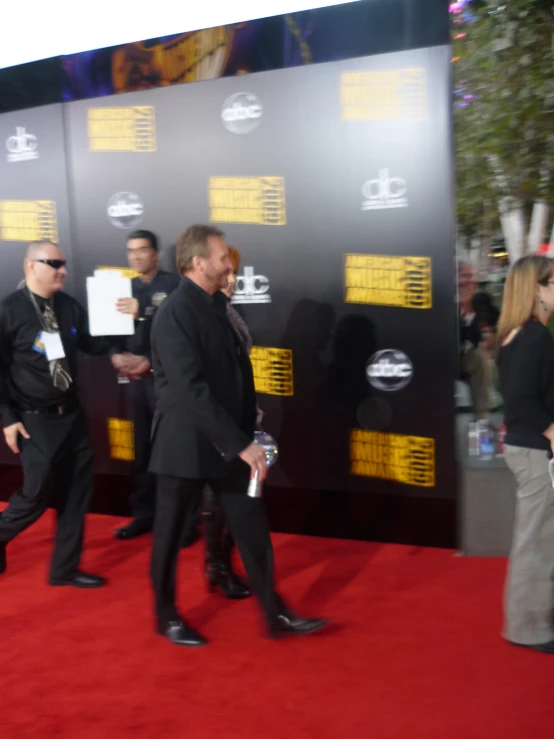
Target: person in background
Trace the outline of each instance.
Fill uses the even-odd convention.
[[[24,263],[25,286],[5,298],[0,305],[0,413],[4,427],[4,438],[12,453],[20,455],[24,477],[23,488],[12,495],[6,508],[0,515],[0,574],[6,570],[6,545],[39,518],[51,503],[57,508],[57,527],[54,552],[50,566],[49,585],[95,588],[106,584],[104,578],[79,571],[79,565],[83,546],[84,524],[93,490],[93,453],[84,411],[80,405],[77,388],[77,351],[97,355],[108,354],[111,346],[107,339],[90,337],[86,312],[77,301],[62,291],[66,274],[66,261],[58,246],[48,241],[29,243]]]
[[[289,610],[274,589],[273,551],[263,498],[247,496],[250,477],[255,474],[262,482],[268,473],[265,451],[253,441],[257,410],[252,368],[246,349],[230,323],[227,313],[227,301],[221,290],[227,286],[232,267],[222,231],[212,226],[196,225],[189,228],[178,238],[177,265],[183,277],[179,286],[157,312],[152,329],[152,352],[157,404],[153,427],[153,439],[150,470],[158,475],[151,568],[158,633],[179,646],[203,646],[207,640],[181,618],[176,601],[177,561],[185,521],[197,508],[203,491],[208,483],[219,498],[246,569],[250,587],[259,599],[269,636],[275,637],[313,633],[325,625],[325,620],[300,618]]]
[[[501,390],[504,399],[506,432],[504,448],[505,461],[516,479],[517,489],[515,522],[505,590],[505,617],[503,635],[506,640],[514,644],[554,655],[554,490],[549,469],[549,456],[554,448],[554,341],[546,325],[554,310],[554,261],[544,256],[531,255],[522,258],[513,264],[506,279],[503,304],[498,326],[498,365]]]
[[[154,386],[151,363],[150,332],[154,314],[165,299],[180,283],[179,275],[159,270],[158,238],[149,230],[139,230],[130,234],[127,240],[127,256],[129,267],[139,273],[132,281],[132,298],[121,298],[116,305],[120,312],[134,316],[135,334],[128,337],[119,337],[112,352],[112,362],[120,377],[129,378],[134,433],[133,492],[131,502],[133,521],[114,532],[117,539],[128,540],[152,531],[155,505],[155,476],[148,472],[150,453],[150,437],[155,405]]]
[[[247,587],[233,571],[232,566],[232,554],[234,547],[234,540],[225,521],[225,517],[221,504],[211,488],[207,486],[204,492],[203,506],[204,510],[204,528],[206,547],[205,560],[207,580],[211,591],[218,587],[227,598],[238,599],[248,597],[250,593]],[[228,277],[228,284],[222,291],[227,299],[227,315],[232,326],[249,355],[252,348],[252,339],[245,321],[231,304],[231,299],[235,289],[240,262],[240,252],[235,246],[229,246],[229,259],[233,268]],[[261,413],[258,408],[258,423],[261,419]]]
[[[498,318],[498,310],[486,292],[478,291],[478,283],[473,265],[463,264],[459,266],[459,315],[460,337],[460,370],[461,378],[469,383],[475,414],[478,420],[488,419],[490,402],[490,379],[487,365],[486,352],[494,347],[495,337],[495,329]]]

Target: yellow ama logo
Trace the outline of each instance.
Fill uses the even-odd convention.
[[[130,279],[134,279],[135,277],[139,276],[140,273],[130,268],[126,267],[102,266],[100,266],[95,269],[103,271],[115,271],[119,272],[122,276]]]
[[[432,286],[431,259],[426,257],[392,257],[358,254],[347,254],[345,258],[344,278],[346,303],[377,305],[418,309],[430,309],[432,305]]]
[[[256,392],[264,394],[283,396],[294,396],[293,370],[293,359],[292,350],[284,349],[253,346],[250,356],[253,370]]]
[[[134,461],[134,426],[132,422],[124,419],[108,418],[107,420],[109,445],[111,458],[126,461]]]
[[[209,195],[210,217],[211,222],[254,224],[272,226],[286,225],[285,182],[283,177],[211,177],[209,181]]]
[[[89,147],[90,151],[105,152],[156,152],[155,110],[153,106],[135,106],[133,107],[123,107],[89,108],[88,113],[88,127]]]
[[[409,485],[423,487],[435,487],[435,440],[427,438],[386,433],[371,432],[355,428],[351,433],[350,444],[351,475],[395,481]]]
[[[340,80],[341,119],[346,122],[377,120],[401,120],[424,121],[427,115],[427,88],[425,68],[409,68],[392,70],[367,70],[342,72]]]
[[[48,240],[58,244],[58,233],[56,211],[56,203],[51,201],[16,200],[14,201],[0,201],[0,240],[29,242],[33,241]]]

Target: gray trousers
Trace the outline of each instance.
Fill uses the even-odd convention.
[[[505,458],[508,466],[516,478],[517,496],[514,530],[505,590],[505,618],[503,635],[507,640],[519,644],[539,644],[554,640],[554,489],[549,475],[547,453],[543,451],[505,445]]]

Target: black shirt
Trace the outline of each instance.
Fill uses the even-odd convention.
[[[88,332],[88,322],[86,312],[77,301],[65,293],[59,292],[53,296],[52,303],[59,327],[62,343],[73,382],[65,392],[55,387],[46,356],[33,348],[38,336],[44,327],[31,300],[29,292],[26,287],[11,294],[0,303],[0,413],[4,427],[19,421],[19,411],[46,408],[77,400],[77,351],[80,350],[88,354],[101,355],[109,351],[110,345],[104,337],[92,338]],[[39,310],[43,311],[46,300],[34,294]]]
[[[122,337],[115,341],[118,351],[125,351],[140,356],[145,356],[151,362],[151,348],[150,337],[152,321],[156,311],[166,297],[179,285],[180,279],[179,275],[159,270],[151,282],[145,283],[137,276],[132,281],[132,295],[139,301],[139,316],[135,323],[135,334],[128,337]]]
[[[184,275],[183,280],[188,280],[203,297],[213,310],[224,331],[227,335],[235,351],[237,362],[237,381],[242,395],[245,387],[247,386],[246,377],[252,372],[250,359],[244,344],[237,334],[229,320],[227,311],[228,297],[220,290],[216,291],[212,296],[193,281]],[[243,398],[245,410],[249,407],[249,403],[256,402],[255,398]]]
[[[550,443],[543,433],[554,420],[554,340],[549,330],[538,321],[532,320],[521,329],[511,342],[500,350],[498,362],[500,385],[505,407],[506,444],[526,448],[550,450]]]

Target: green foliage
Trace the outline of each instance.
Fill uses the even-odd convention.
[[[467,5],[473,16],[453,15],[453,19],[462,19],[452,24],[454,57],[459,58],[453,65],[455,96],[454,116],[456,153],[458,222],[466,234],[483,231],[487,222],[498,217],[498,201],[505,196],[527,209],[538,198],[554,204],[554,101],[553,10],[551,3],[544,0],[480,0],[478,9],[473,1]]]

